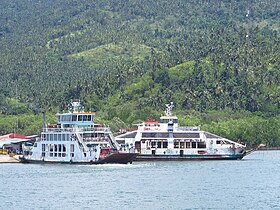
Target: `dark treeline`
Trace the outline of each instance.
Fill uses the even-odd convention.
[[[0,126],[0,133],[12,132],[16,128],[21,132],[27,134],[38,132],[40,125],[38,115],[42,110],[53,112],[64,109],[71,98],[79,98],[84,102],[86,109],[93,109],[99,111],[99,120],[109,123],[116,129],[147,118],[151,113],[158,117],[164,109],[164,104],[173,101],[178,115],[184,118],[183,124],[200,124],[204,128],[234,140],[240,140],[253,144],[264,142],[273,146],[280,145],[279,133],[280,81],[280,68],[279,61],[280,49],[279,34],[280,6],[277,0],[251,0],[247,1],[215,0],[176,0],[171,2],[166,0],[99,0],[95,1],[83,0],[48,0],[44,1],[34,0],[2,0],[0,4],[0,111],[1,115]],[[15,123],[20,118],[22,124]]]

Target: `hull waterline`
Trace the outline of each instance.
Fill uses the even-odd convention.
[[[148,155],[138,155],[134,161],[194,161],[213,160],[241,160],[245,155],[245,154],[243,155],[192,155],[176,156],[158,155],[152,155],[154,156]]]
[[[68,164],[85,165],[109,164],[125,164],[132,163],[136,158],[137,154],[135,153],[113,153],[104,158],[97,161],[70,161],[52,161],[41,159],[43,160],[36,160],[24,158],[25,157],[19,159],[21,163],[40,164]]]

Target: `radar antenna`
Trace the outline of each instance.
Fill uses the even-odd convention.
[[[81,104],[80,100],[71,100],[71,103],[69,105],[69,109],[70,113],[76,112],[80,112],[83,111],[84,108]]]
[[[172,116],[172,108],[174,107],[173,102],[170,102],[170,104],[166,104],[166,108],[165,115],[168,116]]]

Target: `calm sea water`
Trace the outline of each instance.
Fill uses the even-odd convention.
[[[0,209],[280,209],[280,151],[259,151],[249,155],[240,161],[210,161],[178,162],[139,162],[127,165],[91,165],[87,166],[65,165],[43,165],[21,164],[0,164]]]

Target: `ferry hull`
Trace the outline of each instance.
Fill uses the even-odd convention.
[[[192,161],[199,160],[197,161],[204,160],[240,160],[246,155],[244,154],[238,154],[234,155],[186,155],[182,156],[178,155],[138,155],[134,161]]]
[[[23,163],[42,164],[68,164],[87,165],[107,164],[126,164],[131,163],[136,159],[137,153],[112,153],[104,158],[97,161],[65,161],[45,160],[40,160],[28,159],[24,157],[20,158],[20,162]]]

